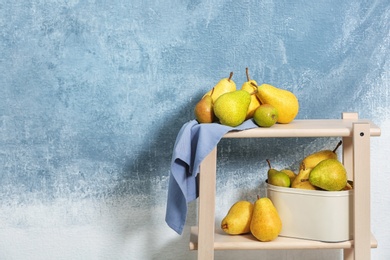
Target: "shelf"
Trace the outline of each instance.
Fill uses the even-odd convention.
[[[198,226],[192,227],[189,246],[190,250],[198,250],[198,260],[214,260],[214,250],[250,250],[273,249],[344,249],[344,260],[365,260],[370,259],[370,249],[378,246],[376,240],[370,230],[370,137],[382,135],[380,128],[368,120],[358,118],[357,113],[343,113],[341,119],[307,120],[295,120],[288,124],[276,124],[269,128],[256,128],[240,131],[232,131],[225,134],[223,138],[280,138],[288,137],[293,138],[304,137],[342,137],[343,144],[342,155],[342,161],[348,173],[348,179],[354,180],[354,194],[352,203],[353,209],[350,225],[353,231],[354,240],[334,243],[284,237],[280,236],[271,242],[260,242],[250,234],[235,236],[228,235],[220,229],[215,229],[215,208],[217,157],[217,146],[212,150],[201,163],[199,175]]]
[[[295,120],[288,124],[276,124],[269,128],[262,128],[262,127],[250,129],[243,131],[232,131],[224,135],[224,138],[249,138],[272,137],[351,137],[353,132],[353,125],[356,123],[370,123],[370,136],[380,136],[381,133],[380,128],[368,120],[360,119],[329,119],[327,120]]]
[[[353,248],[353,240],[341,242],[333,243],[291,238],[278,236],[275,240],[268,242],[262,242],[258,240],[250,234],[240,235],[229,235],[225,233],[220,229],[216,228],[215,232],[214,245],[214,250],[253,250],[276,249],[346,249]],[[190,241],[189,246],[190,250],[197,250],[198,244],[198,227],[194,226],[191,229]],[[371,248],[377,248],[377,242],[374,236],[371,233]]]

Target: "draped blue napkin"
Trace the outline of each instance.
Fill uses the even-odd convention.
[[[257,127],[252,119],[248,119],[240,125],[236,127],[230,127],[218,123],[200,124],[195,120],[191,120],[183,125],[178,134],[175,143],[172,156],[170,177],[169,180],[168,194],[165,220],[169,227],[170,227],[179,234],[182,234],[187,215],[187,204],[198,197],[198,190],[196,178],[199,172],[200,165],[204,158],[211,152],[226,133],[233,130],[243,130]]]

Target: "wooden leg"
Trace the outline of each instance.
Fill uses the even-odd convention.
[[[343,252],[343,259],[346,260],[354,260],[354,252],[353,248],[349,249],[344,249]]]
[[[216,184],[216,166],[217,148],[214,149],[203,161],[200,167],[199,184],[199,196],[198,200],[199,205],[198,214],[198,226],[199,230],[198,237],[198,260],[214,260],[214,244],[215,222],[215,206]]]
[[[371,247],[370,240],[371,236],[370,219],[370,127],[369,123],[353,123],[353,139],[354,153],[353,157],[354,179],[354,199],[353,197],[354,205],[354,260],[369,260],[371,256]]]
[[[347,171],[348,176],[348,180],[353,180],[353,144],[352,137],[343,137],[342,141],[343,141],[342,147],[343,153],[342,160],[345,167]],[[343,113],[342,116],[343,119],[352,120],[358,120],[358,114],[356,113]]]

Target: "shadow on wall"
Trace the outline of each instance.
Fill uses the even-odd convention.
[[[173,149],[177,134],[184,123],[194,119],[193,110],[196,103],[202,96],[200,95],[191,102],[190,102],[179,108],[163,121],[155,135],[151,135],[147,141],[147,146],[143,148],[141,152],[134,157],[130,158],[125,162],[124,167],[115,187],[113,189],[113,203],[110,207],[113,224],[116,230],[117,245],[121,245],[121,252],[127,252],[130,250],[132,255],[138,255],[144,259],[183,259],[176,255],[182,253],[187,254],[188,242],[188,235],[184,234],[169,242],[162,232],[166,232],[169,228],[165,221],[165,214],[171,158]],[[196,215],[196,206],[193,202],[189,207],[189,223]]]

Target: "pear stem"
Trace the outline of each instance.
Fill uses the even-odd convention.
[[[230,79],[231,80],[233,76],[233,72],[230,72],[230,74],[228,80],[230,83]]]
[[[272,168],[271,165],[270,161],[271,160],[267,159],[266,160],[270,169]]]
[[[249,94],[252,95],[258,93],[258,90],[257,89],[252,92]]]
[[[304,162],[301,163],[303,170],[306,170],[306,167]]]
[[[250,82],[250,84],[257,88],[258,87],[254,82]]]
[[[335,148],[334,147],[333,153],[335,153],[337,149],[341,146],[342,142],[343,141],[339,141],[339,142]]]
[[[248,68],[246,68],[246,73],[247,81],[250,81],[249,72]]]
[[[211,98],[214,92],[215,87],[213,87],[210,94],[210,96]]]

